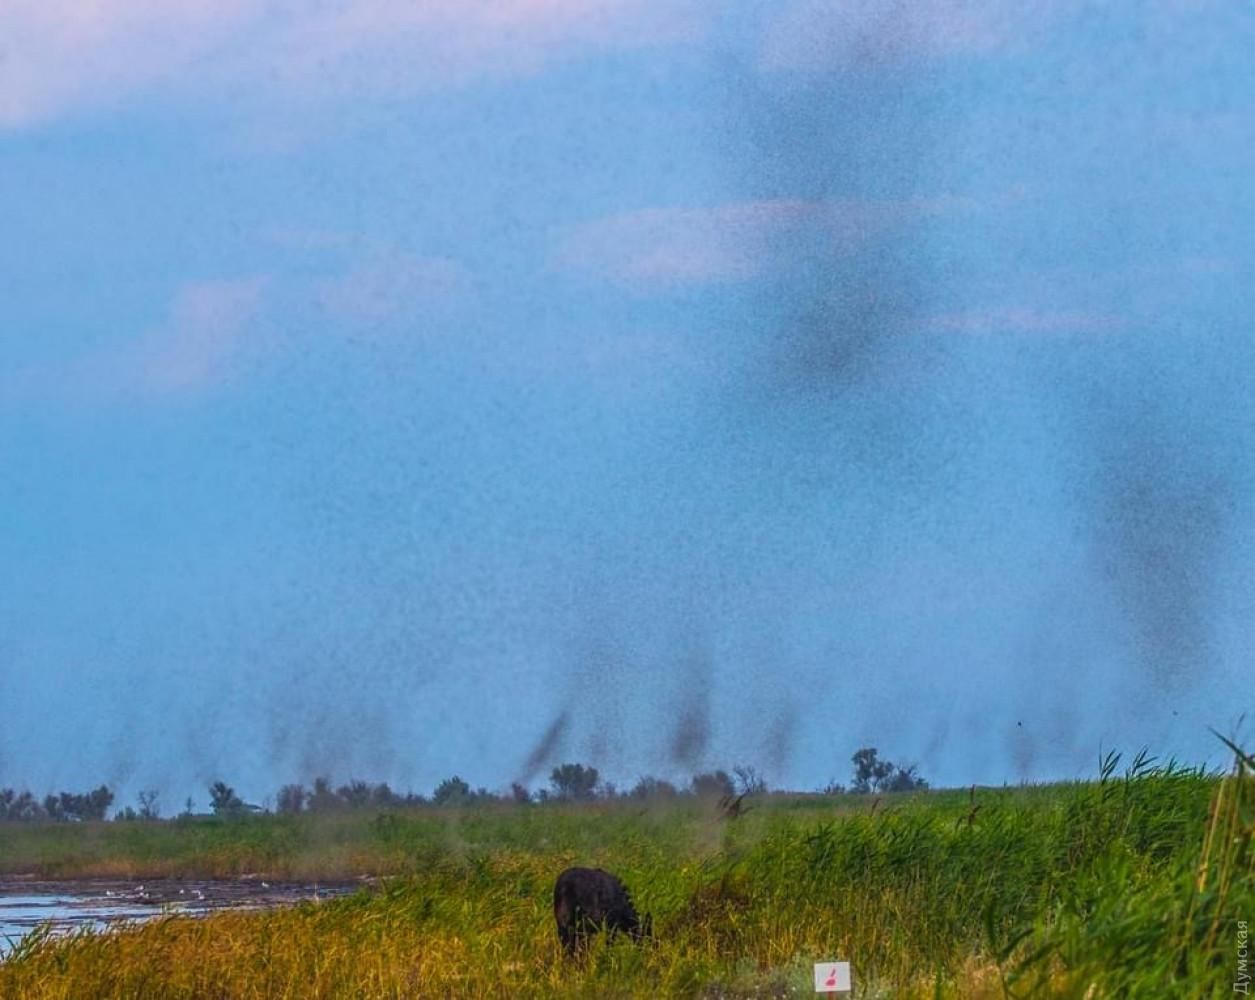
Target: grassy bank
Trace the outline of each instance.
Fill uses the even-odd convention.
[[[59,874],[125,861],[144,871],[178,871],[198,860],[220,874],[250,870],[287,873],[397,872],[378,894],[266,913],[163,920],[133,931],[65,941],[32,940],[0,968],[0,997],[181,996],[708,995],[810,994],[810,961],[837,957],[852,959],[863,996],[978,997],[1003,995],[1205,997],[1229,994],[1237,967],[1237,920],[1255,917],[1254,797],[1249,776],[1222,781],[1193,771],[1140,767],[1094,783],[1034,789],[931,793],[897,800],[775,800],[728,822],[696,803],[650,809],[625,804],[333,817],[326,821],[262,818],[235,824],[166,824],[126,835],[153,839],[110,842],[114,831],[78,831],[95,853],[77,858],[66,842],[33,859]],[[549,896],[556,871],[572,863],[598,864],[620,873],[655,920],[656,946],[600,946],[581,964],[571,965],[557,952]],[[8,844],[3,864],[11,867],[32,847]]]
[[[418,859],[513,850],[554,854],[615,850],[644,840],[668,856],[704,855],[724,844],[755,842],[781,821],[817,822],[882,810],[899,812],[921,807],[938,820],[967,813],[971,792],[938,791],[887,797],[862,796],[774,795],[757,799],[745,815],[732,822],[723,821],[716,802],[688,797],[654,804],[627,800],[520,806],[500,803],[467,808],[427,806],[404,810],[357,809],[316,814],[243,816],[238,818],[186,817],[160,822],[0,823],[0,875],[33,875],[46,879],[108,877],[231,877],[253,873],[275,879],[302,880],[411,873]],[[979,800],[1028,803],[1057,794],[1051,787],[980,790]]]

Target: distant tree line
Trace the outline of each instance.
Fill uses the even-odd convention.
[[[288,814],[307,812],[315,813],[357,808],[405,807],[418,805],[463,806],[493,803],[527,804],[532,803],[606,801],[620,799],[667,799],[687,795],[715,798],[767,792],[767,783],[753,767],[736,767],[731,775],[722,770],[696,775],[684,789],[666,780],[650,776],[643,777],[630,790],[621,790],[612,782],[603,781],[598,768],[578,763],[564,763],[552,769],[548,786],[534,791],[516,781],[504,795],[482,787],[474,788],[460,776],[454,775],[440,782],[429,797],[412,793],[401,795],[392,791],[387,784],[372,785],[358,781],[334,789],[326,778],[317,778],[310,789],[300,784],[284,785],[276,797],[276,812]],[[215,812],[229,811],[218,807],[215,797]]]
[[[427,800],[423,796],[412,793],[401,794],[393,791],[387,783],[370,784],[364,781],[355,780],[333,789],[329,779],[321,777],[315,779],[310,789],[301,784],[287,784],[280,789],[276,798],[276,811],[285,815],[305,812],[324,813],[357,808],[398,808],[425,804]]]
[[[47,820],[69,822],[94,821],[103,820],[114,797],[112,792],[107,786],[103,785],[86,793],[62,792],[45,796],[42,802],[34,798],[28,790],[18,793],[12,788],[0,789],[0,820],[29,821]]]
[[[299,783],[283,785],[275,798],[273,811],[280,814],[325,813],[357,809],[391,809],[421,806],[466,806],[493,803],[562,803],[621,800],[660,801],[689,797],[717,802],[726,815],[738,815],[745,797],[768,794],[769,787],[762,775],[753,766],[736,766],[730,773],[721,769],[697,774],[684,786],[648,774],[624,790],[603,779],[596,767],[575,763],[565,763],[551,769],[548,786],[534,791],[516,781],[506,794],[473,787],[457,774],[440,782],[429,796],[394,792],[387,783],[372,784],[358,779],[334,788],[329,778],[318,777],[309,788]],[[38,800],[27,791],[19,793],[11,788],[0,789],[0,821],[103,821],[115,795],[104,785],[84,794],[64,792]],[[849,787],[832,781],[822,790],[824,794],[882,794],[927,789],[928,784],[914,765],[902,766],[880,759],[876,748],[862,748],[852,756],[853,772]],[[231,818],[271,810],[243,801],[231,786],[220,780],[208,786],[209,806],[215,816]],[[150,789],[138,793],[138,808],[128,806],[112,816],[117,821],[159,820],[158,792]],[[183,816],[193,815],[193,802],[189,798]]]

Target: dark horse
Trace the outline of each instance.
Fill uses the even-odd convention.
[[[617,877],[603,870],[577,867],[567,869],[560,874],[554,888],[554,912],[559,939],[568,953],[574,955],[586,942],[590,935],[604,929],[611,939],[617,931],[623,931],[636,941],[652,936],[652,919],[648,914],[643,921],[639,918],[627,889]]]

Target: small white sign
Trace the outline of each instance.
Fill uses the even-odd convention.
[[[814,989],[818,993],[848,992],[852,990],[850,964],[846,962],[827,962],[814,964]]]

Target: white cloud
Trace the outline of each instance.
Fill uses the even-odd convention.
[[[150,92],[203,94],[222,87],[293,98],[339,93],[396,93],[462,82],[476,77],[526,74],[571,51],[672,42],[690,36],[699,28],[695,4],[664,5],[648,0],[328,0],[319,4],[291,0],[5,0],[0,6],[0,127],[28,125],[80,109],[114,106]]]
[[[268,283],[263,277],[186,282],[173,293],[165,319],[146,332],[120,335],[107,344],[61,361],[20,365],[0,371],[0,405],[55,402],[72,406],[90,406],[126,399],[159,400],[195,395],[230,380],[250,358],[255,358],[266,345],[260,318]]]
[[[702,208],[650,208],[595,220],[569,230],[562,238],[554,259],[561,268],[605,277],[628,286],[644,289],[744,280],[758,276],[811,249],[827,254],[855,252],[869,240],[897,225],[917,219],[971,209],[976,203],[966,198],[944,197],[895,201],[824,200],[814,201],[781,199],[740,202]]]
[[[189,283],[178,291],[171,306],[169,322],[143,339],[137,349],[120,359],[119,379],[149,393],[179,393],[199,390],[226,378],[241,355],[260,307],[265,283],[260,278]]]

